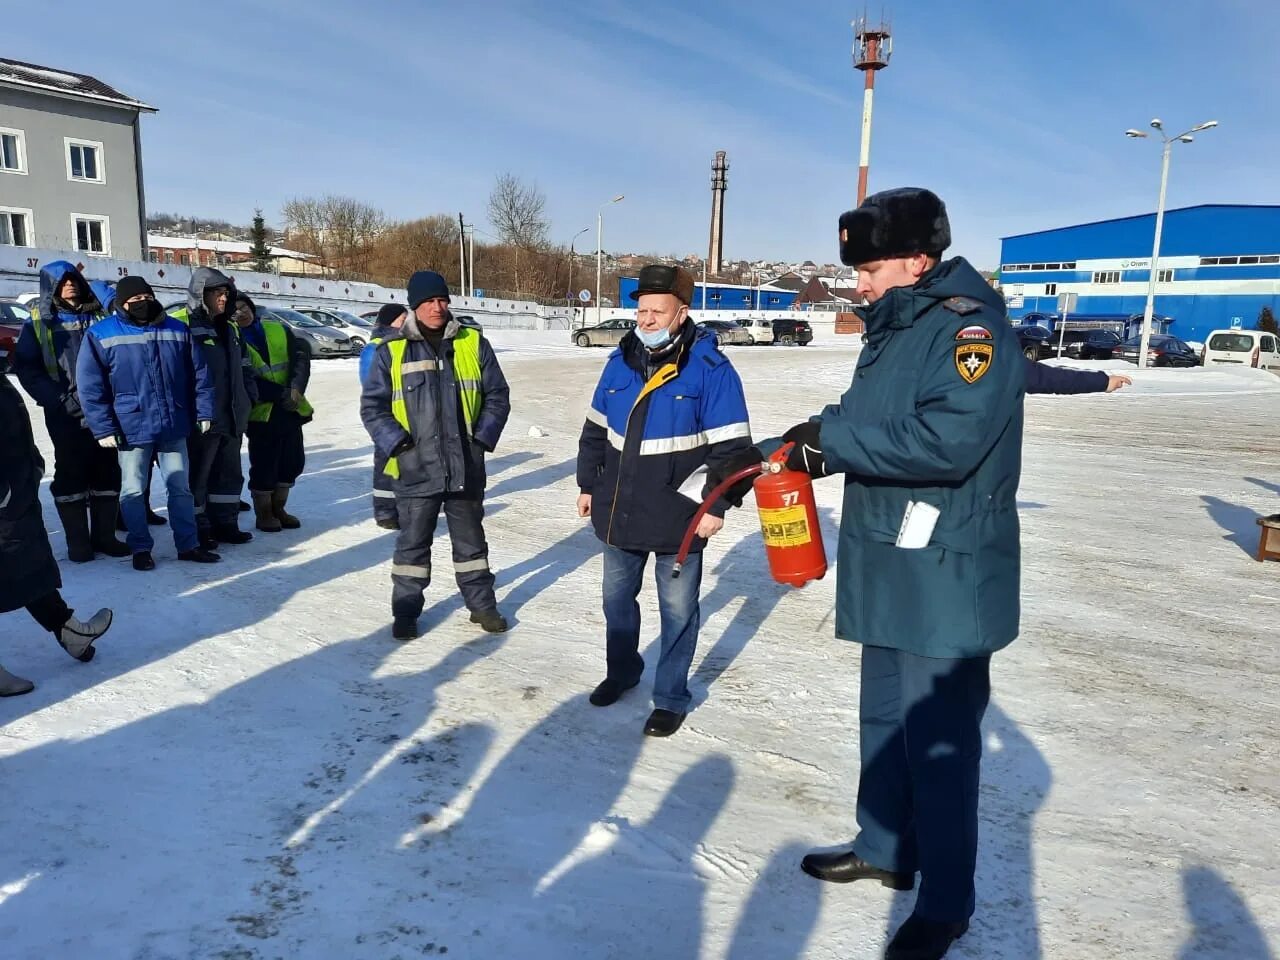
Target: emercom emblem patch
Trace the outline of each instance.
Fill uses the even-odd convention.
[[[987,373],[991,366],[994,350],[993,344],[978,342],[963,342],[956,345],[954,352],[955,366],[961,377],[968,384],[976,383]]]

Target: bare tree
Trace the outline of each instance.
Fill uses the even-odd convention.
[[[351,198],[330,195],[323,198],[296,198],[287,202],[282,211],[290,243],[305,252],[319,257],[340,277],[363,278],[369,275],[374,245],[386,226],[385,216],[380,210]]]
[[[458,225],[455,218],[440,213],[433,216],[388,226],[373,245],[370,273],[377,280],[391,286],[402,286],[414,270],[431,269],[441,273],[450,284],[460,289],[460,279],[458,273]]]
[[[489,218],[502,241],[526,249],[540,249],[546,246],[549,223],[545,213],[545,196],[535,184],[527,184],[512,174],[506,173],[498,177],[488,203]]]

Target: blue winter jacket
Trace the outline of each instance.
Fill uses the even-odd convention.
[[[111,281],[97,280],[89,281],[89,286],[98,300],[104,314],[109,314],[114,310],[115,292],[115,286]]]
[[[634,333],[627,334],[608,359],[597,386],[580,436],[576,478],[581,491],[592,495],[591,515],[596,534],[604,542],[624,549],[669,554],[677,552],[698,504],[677,490],[699,467],[726,464],[751,445],[749,418],[741,381],[729,360],[717,347],[714,337],[698,330],[691,320],[684,321],[673,350],[655,362]],[[712,513],[722,517],[730,505],[722,500],[712,506]],[[660,379],[654,374],[671,364],[675,375]],[[693,550],[700,550],[706,541],[694,537]],[[654,389],[645,390],[652,379]]]
[[[373,361],[379,345],[375,340],[381,342],[386,340],[397,333],[396,328],[386,326],[376,325],[370,331],[370,340],[362,350],[359,359],[359,377],[362,384],[367,381],[373,366]]]
[[[479,336],[482,405],[469,436],[453,366],[454,339],[462,328],[452,319],[445,329],[439,357],[428,342],[415,336],[417,329],[408,322],[397,338],[407,340],[404,357],[403,392],[410,425],[408,432],[396,419],[392,411],[391,355],[386,341],[377,347],[361,399],[361,418],[377,449],[388,457],[407,439],[414,445],[397,456],[400,475],[392,484],[398,496],[425,497],[453,494],[479,499],[486,483],[484,454],[495,449],[510,413],[509,388],[490,343],[474,330],[471,335]]]
[[[1105,391],[1109,383],[1109,375],[1099,371],[1082,371],[1060,366],[1033,361],[1028,358],[1026,362],[1026,394],[1080,394]]]
[[[45,412],[45,417],[70,417],[79,422],[83,417],[76,387],[77,361],[85,331],[99,320],[101,307],[85,279],[72,263],[65,261],[51,261],[40,270],[40,293],[34,313],[51,333],[54,374],[50,373],[42,347],[34,329],[35,317],[24,324],[14,351],[14,369],[24,389]],[[80,289],[77,309],[73,312],[55,295],[64,280],[72,278]]]
[[[138,325],[119,310],[90,328],[81,351],[77,369],[81,401],[88,427],[96,438],[115,436],[130,446],[167,443],[188,437],[197,421],[214,420],[214,384],[202,350],[194,346],[188,326],[166,314],[152,324]]]

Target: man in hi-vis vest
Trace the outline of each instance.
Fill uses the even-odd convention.
[[[486,455],[494,450],[510,413],[509,388],[492,348],[478,330],[460,325],[449,312],[450,297],[445,278],[433,271],[417,271],[408,281],[408,312],[399,331],[378,346],[363,391],[360,415],[377,449],[389,458],[386,469],[392,478],[400,526],[392,566],[393,638],[407,641],[419,635],[418,620],[424,605],[424,592],[431,579],[431,544],[441,508],[445,512],[452,548],[454,572],[472,621],[493,634],[506,631],[508,624],[497,608],[483,524]]]

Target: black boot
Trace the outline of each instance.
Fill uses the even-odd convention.
[[[885,960],[941,960],[948,951],[952,943],[968,930],[968,922],[942,922],[929,920],[912,914],[897,931],[886,949]]]
[[[209,564],[220,562],[222,558],[219,554],[199,547],[178,552],[178,559],[182,561]]]
[[[612,678],[606,677],[593,691],[589,697],[589,701],[592,705],[602,707],[611,705],[619,699],[622,694],[636,686],[638,681],[625,685],[619,681]]]
[[[213,524],[212,535],[217,542],[234,545],[247,543],[253,539],[253,535],[247,531],[241,531],[234,520],[230,522]]]
[[[244,500],[240,500],[238,506],[239,512],[248,512],[253,509],[251,505]]]
[[[801,867],[804,872],[820,880],[837,883],[846,883],[864,879],[878,879],[882,885],[895,890],[908,891],[914,888],[914,874],[896,872],[879,868],[864,861],[851,851],[828,853],[810,853],[802,859]]]
[[[655,709],[648,718],[644,727],[644,735],[652,737],[669,737],[679,729],[685,718],[685,714],[661,709]]]
[[[94,550],[92,545],[88,515],[88,505],[85,499],[55,503],[63,527],[68,549],[68,560],[79,563],[94,560]]]
[[[392,631],[393,639],[401,641],[407,641],[415,639],[419,636],[420,632],[417,619],[405,617],[396,617],[393,622]]]
[[[496,609],[484,611],[472,611],[470,618],[471,622],[480,625],[484,631],[491,633],[504,633],[509,629],[508,622]]]
[[[391,515],[389,516],[377,517],[375,521],[377,526],[383,529],[392,530],[400,530],[399,516]]]
[[[90,500],[91,542],[94,550],[112,557],[126,557],[131,555],[131,549],[127,544],[116,539],[116,522],[119,515],[118,497],[112,496],[92,496]]]
[[[136,571],[145,572],[154,570],[156,566],[152,554],[148,551],[141,551],[133,555],[132,560],[132,566]]]
[[[196,518],[198,539],[200,548],[204,550],[214,550],[218,544],[218,539],[214,533],[211,521],[205,513],[197,513]]]

